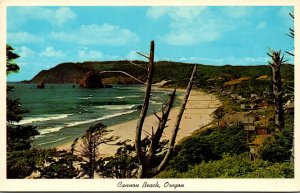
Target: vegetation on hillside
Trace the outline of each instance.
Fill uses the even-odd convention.
[[[154,42],[152,42],[148,73],[143,69],[132,65],[129,61],[69,63],[61,64],[49,70],[42,71],[30,82],[63,83],[76,83],[88,72],[111,71],[122,70],[146,82],[146,88],[145,101],[137,124],[135,146],[129,145],[124,142],[119,142],[120,147],[114,157],[102,158],[98,148],[101,144],[116,141],[115,137],[105,137],[108,132],[105,125],[100,124],[90,127],[82,138],[81,151],[75,151],[76,139],[72,145],[70,151],[59,151],[55,149],[34,149],[31,144],[33,137],[39,134],[34,126],[23,126],[14,124],[22,120],[22,115],[27,112],[22,109],[19,101],[7,98],[7,178],[24,178],[38,172],[37,178],[94,178],[95,173],[104,178],[130,178],[141,177],[172,178],[294,178],[294,109],[293,104],[294,66],[283,62],[283,57],[280,52],[273,52],[269,55],[272,59],[271,67],[263,65],[259,66],[210,66],[199,64],[197,66],[197,78],[192,78],[196,71],[191,64],[164,61],[156,62],[156,67],[153,73]],[[180,109],[179,118],[170,141],[160,141],[175,94],[169,96],[169,101],[163,105],[162,118],[157,115],[158,121],[158,128],[142,140],[141,135],[143,127],[143,121],[146,115],[151,93],[151,83],[170,79],[169,86],[183,87],[189,84],[184,102]],[[200,89],[217,94],[224,104],[216,110],[213,115],[215,119],[211,127],[204,127],[175,146],[175,139],[188,95],[193,83]],[[19,57],[11,46],[7,46],[7,74],[19,71],[19,66],[13,61]],[[107,78],[124,83],[118,78],[122,75],[105,74],[102,78]],[[141,61],[133,61],[145,67],[146,63]],[[290,29],[290,37],[294,37],[294,31]],[[236,120],[229,120],[228,116],[232,118],[236,115]],[[10,93],[12,88],[7,88]],[[274,62],[277,66],[274,70]],[[192,76],[188,78],[193,70]],[[243,119],[239,120],[240,115]]]
[[[105,61],[101,62],[66,63],[62,63],[51,69],[42,71],[29,82],[36,83],[44,81],[46,83],[77,83],[83,76],[85,74],[90,71],[124,71],[145,82],[147,75],[147,71],[134,65],[127,61]],[[271,69],[267,65],[253,66],[233,66],[229,65],[221,66],[212,66],[200,64],[197,64],[197,76],[195,80],[195,85],[200,88],[207,89],[217,86],[218,87],[223,87],[225,82],[244,77],[251,77],[251,80],[271,73]],[[184,87],[188,84],[188,79],[193,69],[194,64],[190,64],[166,61],[155,62],[155,66],[153,79],[153,83],[159,82],[163,80],[171,80],[172,82],[170,86],[175,86]],[[290,70],[293,69],[293,65],[287,64],[282,66],[282,78],[287,81],[293,80],[293,72]],[[122,83],[118,78],[129,79],[125,75],[119,74],[108,73],[102,75],[104,79],[110,78],[110,80],[116,81],[111,83]],[[142,61],[132,61],[145,67],[146,63]],[[139,83],[133,80],[125,80],[129,83]]]

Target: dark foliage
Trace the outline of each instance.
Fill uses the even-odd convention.
[[[6,72],[7,74],[14,73],[19,71],[19,66],[13,61],[21,56],[18,56],[20,55],[14,53],[14,49],[9,45],[7,43],[6,48],[6,65],[7,69]]]
[[[254,162],[250,161],[248,153],[244,153],[239,155],[233,155],[225,154],[222,159],[218,160],[214,160],[207,162],[203,162],[199,164],[190,167],[187,172],[179,172],[173,169],[168,170],[161,173],[156,177],[161,178],[294,178],[294,168],[292,164],[288,163],[274,163],[267,161],[262,160],[258,160]]]
[[[31,151],[13,151],[7,153],[7,178],[24,178],[30,175],[35,169],[35,162],[32,158],[30,152]]]
[[[31,150],[31,143],[34,136],[39,134],[35,127],[30,125],[26,126],[19,125],[15,125],[12,123],[18,122],[22,119],[22,115],[27,112],[21,108],[21,105],[19,99],[14,100],[7,98],[6,102],[7,122],[7,127],[6,125],[7,133],[7,178],[24,178],[32,173],[35,169],[36,164],[34,151]],[[7,70],[7,74],[18,71],[19,67],[14,62],[19,56],[13,52],[14,50],[11,46],[7,45],[6,48],[7,55],[6,62]],[[12,88],[7,88],[7,92],[11,92]]]
[[[226,128],[213,128],[203,132],[195,136],[188,138],[179,145],[177,147],[175,151],[175,155],[171,161],[169,168],[173,168],[180,172],[187,171],[188,167],[205,161],[206,162],[210,160],[215,160],[219,159],[226,153],[231,155],[238,154],[249,151],[248,147],[246,143],[246,131],[241,127],[230,127]]]
[[[293,141],[293,131],[294,130],[285,128],[282,132],[278,133],[276,133],[265,141],[259,152],[261,157],[263,160],[267,160],[273,162],[282,162],[289,161],[292,155]]]
[[[56,151],[54,150],[51,156],[46,157],[45,161],[47,165],[46,167],[42,167],[40,170],[41,174],[41,178],[52,178],[50,179],[56,178],[60,179],[75,178],[78,176],[80,171],[74,167],[74,162],[77,161],[81,161],[81,159],[79,158],[71,152],[63,151]]]
[[[22,116],[23,114],[29,112],[21,108],[21,104],[19,99],[15,99],[15,100],[8,98],[6,99],[7,105],[7,112],[6,110],[7,118],[7,122],[11,123],[14,122],[19,122],[22,118]]]
[[[102,176],[108,178],[135,178],[136,176],[137,175],[133,172],[138,169],[138,161],[137,157],[133,155],[134,151],[134,146],[125,144],[121,147],[118,150],[114,157],[105,158],[103,161],[105,163],[101,169],[100,171]]]
[[[96,124],[96,125],[89,127],[85,134],[82,138],[82,149],[80,153],[80,155],[85,161],[81,162],[81,167],[84,173],[84,174],[88,175],[89,178],[94,178],[94,172],[95,172],[97,168],[99,168],[102,162],[100,156],[99,148],[101,144],[106,144],[117,140],[118,138],[114,136],[106,137],[106,136],[110,131],[106,129],[106,126],[101,123]]]

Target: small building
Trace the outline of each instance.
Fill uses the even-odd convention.
[[[260,128],[256,128],[256,134],[259,135],[268,135],[268,128],[262,127],[258,127]]]
[[[256,130],[256,129],[255,125],[249,125],[245,126],[244,124],[244,130],[254,133]]]
[[[270,105],[269,104],[267,101],[263,100],[261,100],[263,101],[258,104],[259,108],[266,108]]]
[[[238,97],[237,95],[237,99],[240,101],[246,101],[246,98],[243,97],[239,95]]]
[[[242,109],[246,109],[246,105],[245,104],[241,104],[240,107]]]
[[[250,104],[250,109],[253,110],[258,110],[259,108],[260,107],[256,104]]]
[[[231,94],[231,92],[229,91],[223,91],[222,94],[223,96],[227,96]]]
[[[290,113],[294,112],[294,101],[290,100],[288,100],[286,104],[285,103],[284,108],[285,112]]]
[[[254,124],[254,117],[250,116],[246,116],[242,121],[242,125],[244,126],[244,130],[248,130],[246,131],[253,133],[255,132],[255,128],[256,128]]]
[[[238,95],[239,94],[232,94],[230,95],[232,99],[237,99]]]
[[[257,94],[250,94],[250,98],[258,98]]]
[[[242,124],[245,125],[253,125],[254,123],[254,117],[250,116],[246,117],[244,117],[243,121],[242,119]]]

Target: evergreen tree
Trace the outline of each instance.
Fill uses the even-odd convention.
[[[19,99],[12,100],[14,99],[7,98],[7,111],[6,109],[7,117],[7,170],[7,178],[23,178],[31,174],[35,169],[35,165],[30,152],[32,139],[34,136],[39,134],[35,127],[30,125],[28,126],[16,125],[14,124],[22,120],[22,115],[27,112],[21,108],[21,105]],[[7,45],[6,48],[7,58],[6,56],[7,75],[11,73],[19,71],[19,66],[13,61],[20,57],[12,51],[15,51],[11,46]],[[9,93],[11,89],[8,88],[7,90]]]
[[[18,72],[20,68],[19,67],[15,62],[14,60],[20,57],[18,54],[14,53],[14,49],[9,45],[7,43],[6,48],[6,65],[7,69],[6,74],[15,73],[13,72]]]
[[[84,160],[86,160],[85,162],[81,163],[81,167],[83,170],[84,174],[87,174],[89,178],[94,178],[94,172],[96,171],[97,167],[101,165],[101,162],[99,148],[101,144],[106,144],[110,142],[112,142],[118,139],[118,138],[114,136],[106,137],[106,136],[110,131],[106,129],[106,126],[101,123],[96,124],[96,125],[89,127],[85,134],[82,138],[82,149],[80,153]]]

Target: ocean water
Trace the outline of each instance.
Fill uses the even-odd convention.
[[[24,114],[24,118],[17,124],[26,125],[30,124],[36,126],[41,135],[34,137],[33,146],[39,148],[39,147],[46,148],[57,146],[73,140],[78,137],[82,136],[89,127],[99,122],[109,126],[135,119],[138,117],[140,111],[137,107],[143,104],[144,94],[144,87],[139,85],[113,85],[113,88],[97,89],[83,89],[76,85],[74,89],[72,84],[46,84],[46,89],[37,89],[35,84],[12,83],[8,83],[9,86],[14,86],[14,90],[7,93],[10,98],[20,98],[22,108],[29,111],[29,113]],[[163,103],[167,98],[169,91],[159,90],[153,90],[149,107],[148,114],[152,114],[154,110],[159,111]]]

